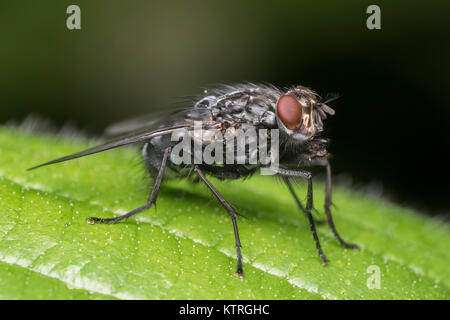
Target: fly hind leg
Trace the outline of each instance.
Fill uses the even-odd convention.
[[[150,195],[147,204],[133,210],[123,215],[112,218],[103,218],[91,217],[87,219],[87,222],[91,224],[98,223],[116,223],[122,220],[126,219],[139,213],[145,210],[150,208],[151,206],[155,204],[156,200],[161,184],[164,174],[167,163],[168,156],[170,152],[170,148],[165,149],[163,157],[160,168]]]

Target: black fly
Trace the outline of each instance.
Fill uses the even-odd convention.
[[[326,193],[324,206],[328,224],[339,242],[347,248],[357,248],[356,244],[349,244],[342,239],[335,228],[330,209],[331,203],[331,172],[326,145],[328,141],[317,136],[323,129],[323,121],[328,115],[333,115],[335,111],[325,104],[329,101],[322,102],[317,94],[305,87],[299,86],[282,90],[270,85],[259,85],[247,83],[232,86],[225,86],[205,92],[194,101],[188,108],[176,111],[161,121],[130,121],[111,127],[113,132],[127,134],[104,144],[33,167],[28,170],[69,160],[137,142],[143,143],[142,152],[145,163],[150,174],[155,180],[147,204],[115,218],[101,218],[93,217],[88,219],[88,223],[116,223],[151,207],[156,201],[159,189],[164,178],[175,177],[183,178],[196,174],[197,179],[203,182],[226,209],[233,223],[237,253],[237,276],[243,277],[241,246],[236,218],[238,214],[206,177],[208,175],[221,179],[235,179],[247,177],[263,167],[268,167],[270,163],[258,161],[254,164],[244,163],[210,163],[194,161],[180,164],[172,160],[171,153],[177,143],[170,137],[176,132],[183,130],[196,139],[193,134],[196,124],[201,123],[203,129],[214,129],[225,134],[239,130],[260,129],[279,130],[279,163],[273,170],[276,175],[281,176],[295,200],[299,208],[307,217],[319,255],[324,265],[329,263],[322,250],[314,225],[324,221],[316,221],[311,214],[313,207],[313,197],[312,174],[303,168],[310,166],[322,166],[326,168]],[[290,179],[300,178],[308,180],[307,202],[305,207],[294,192]],[[200,144],[204,150],[210,142],[201,140]],[[248,139],[243,141],[247,150],[251,143]],[[224,144],[226,139],[216,140]],[[193,160],[194,154],[188,155]],[[250,150],[246,155],[248,161]]]

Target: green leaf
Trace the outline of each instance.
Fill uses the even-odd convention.
[[[115,225],[88,225],[85,218],[92,216],[110,217],[124,213],[145,203],[151,186],[151,180],[147,178],[137,150],[132,148],[119,149],[28,172],[26,168],[81,149],[93,144],[85,141],[27,133],[12,128],[0,128],[0,298],[17,299],[247,299],[450,299],[450,237],[448,226],[413,211],[361,193],[342,188],[335,188],[334,201],[337,206],[334,211],[337,228],[346,240],[360,244],[360,251],[345,249],[338,244],[327,226],[318,227],[319,237],[331,264],[322,267],[306,219],[299,211],[284,185],[271,177],[257,177],[243,181],[221,182],[212,180],[217,188],[246,217],[238,220],[243,248],[245,279],[234,277],[236,263],[233,230],[227,214],[204,186],[183,181],[168,181],[163,185],[156,207]],[[377,266],[381,272],[379,289],[367,287],[371,266]],[[315,183],[315,205],[322,212],[323,184]],[[295,187],[304,200],[305,188],[304,184]]]

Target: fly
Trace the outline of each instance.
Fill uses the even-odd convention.
[[[332,195],[331,170],[327,148],[327,140],[320,137],[326,117],[334,114],[334,110],[326,104],[331,100],[322,101],[316,93],[308,88],[301,86],[282,89],[266,84],[243,83],[235,85],[226,85],[205,92],[189,103],[185,109],[177,110],[162,120],[148,119],[139,119],[112,126],[110,131],[125,134],[108,142],[71,155],[65,156],[36,166],[28,170],[81,157],[134,143],[142,143],[142,155],[150,176],[154,179],[154,184],[146,204],[123,215],[112,218],[91,217],[87,220],[89,224],[102,223],[115,223],[133,216],[151,207],[155,204],[163,180],[172,177],[191,179],[193,175],[208,187],[229,214],[234,230],[237,259],[236,276],[243,277],[241,245],[237,222],[238,213],[209,180],[208,175],[224,180],[244,178],[253,174],[259,169],[268,168],[283,180],[299,208],[307,217],[316,246],[323,265],[327,264],[328,260],[322,250],[315,226],[316,223],[327,223],[340,244],[348,248],[358,248],[357,245],[348,243],[342,239],[335,227],[331,213]],[[244,157],[247,161],[212,163],[202,160],[196,162],[194,152],[182,150],[183,156],[192,161],[176,162],[173,152],[179,142],[173,139],[174,134],[181,131],[194,139],[202,152],[207,150],[213,141],[219,148],[214,150],[214,157],[230,151],[225,145],[240,130],[267,130],[277,131],[279,155],[275,159],[273,154],[269,154],[269,161],[256,160],[253,164],[248,163],[252,149],[252,139],[246,138],[232,148],[233,153],[240,148],[245,151]],[[306,169],[311,166],[325,167],[326,175],[326,188],[324,208],[327,221],[317,220],[312,216],[313,204],[313,189],[312,174]],[[303,205],[297,196],[292,185],[292,179],[306,179],[308,183],[306,206]],[[213,129],[220,134],[220,139],[216,136],[205,139],[194,134],[196,127],[200,123],[202,129],[209,130]],[[269,133],[264,137],[274,142],[274,136]],[[259,152],[262,147],[257,144],[255,152]]]

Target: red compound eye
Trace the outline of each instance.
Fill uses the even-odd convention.
[[[302,116],[302,108],[300,104],[294,96],[287,94],[282,96],[279,100],[277,104],[277,112],[279,117],[282,122],[288,129],[292,130],[299,126]]]

